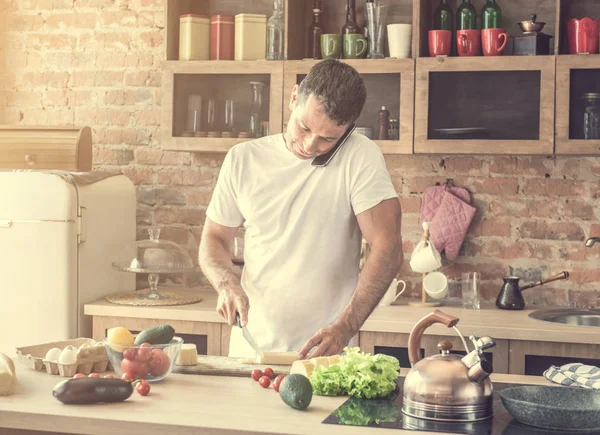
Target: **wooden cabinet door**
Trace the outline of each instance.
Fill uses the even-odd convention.
[[[600,345],[592,344],[562,343],[558,343],[534,341],[526,341],[510,340],[509,364],[510,374],[529,375],[539,376],[552,365],[560,366],[564,364],[576,362],[597,366],[600,366]]]

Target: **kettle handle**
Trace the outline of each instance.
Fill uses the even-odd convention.
[[[449,315],[439,310],[436,310],[423,318],[412,328],[409,338],[408,345],[409,360],[412,366],[420,360],[420,349],[421,337],[425,329],[434,324],[435,323],[441,323],[449,327],[453,327],[458,323],[459,319]]]

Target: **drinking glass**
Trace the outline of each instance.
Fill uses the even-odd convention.
[[[186,131],[191,132],[197,132],[201,131],[201,119],[202,97],[201,95],[193,94],[188,97],[188,115],[186,125]]]
[[[225,101],[225,131],[232,132],[234,129],[234,104],[233,100],[228,99],[226,100]]]
[[[209,101],[208,99],[207,112],[207,127],[208,131],[215,131],[216,127],[215,120],[215,113],[216,107],[215,109],[216,104],[214,99],[210,99]]]
[[[244,236],[234,236],[233,243],[231,249],[232,262],[240,267],[244,265]]]
[[[461,277],[462,289],[462,302],[463,308],[470,309],[480,309],[480,297],[479,288],[480,274],[477,272],[464,272]]]

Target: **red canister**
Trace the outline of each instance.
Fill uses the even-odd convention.
[[[585,53],[592,54],[597,54],[599,47],[600,19],[592,19],[588,17],[585,17],[580,20],[574,18],[567,21],[566,25],[569,50],[570,54],[581,54]]]
[[[211,17],[211,43],[210,60],[234,60],[235,32],[235,21],[233,16],[227,15],[215,15]]]

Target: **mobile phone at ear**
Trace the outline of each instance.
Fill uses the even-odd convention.
[[[324,154],[318,156],[314,158],[312,162],[312,166],[322,167],[327,165],[332,159],[355,129],[355,125],[352,124],[334,146],[331,150]]]

